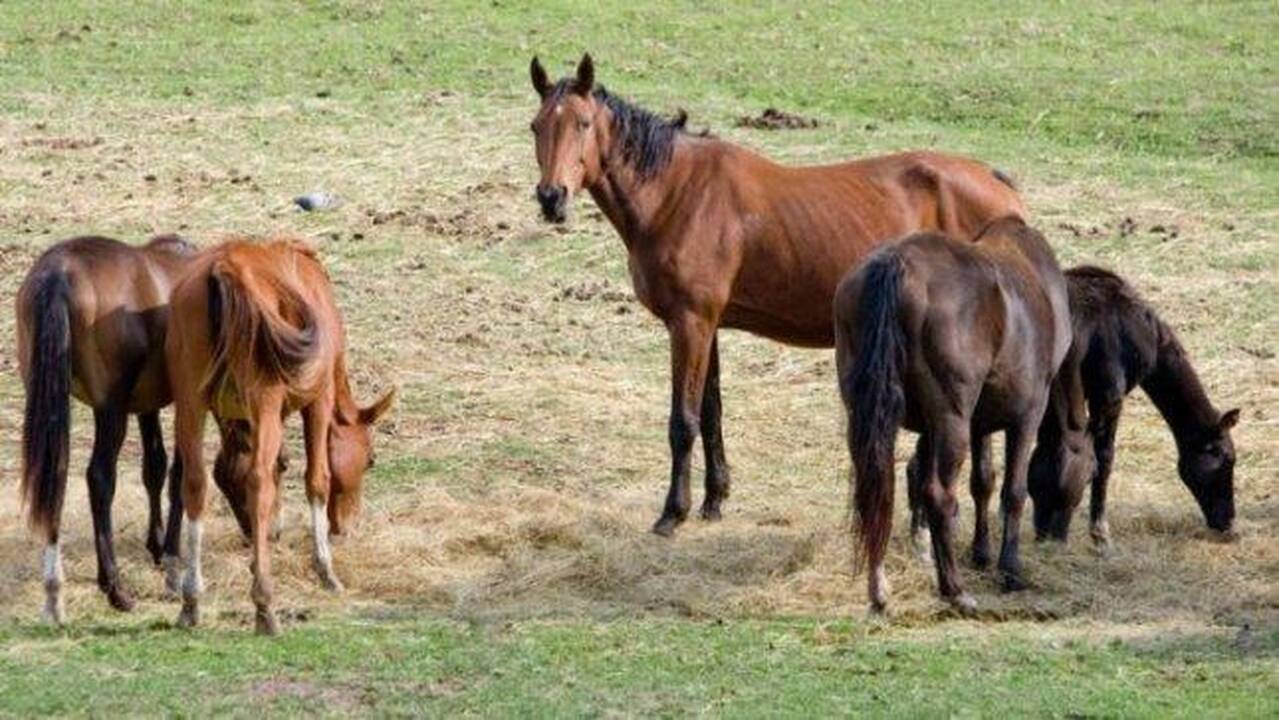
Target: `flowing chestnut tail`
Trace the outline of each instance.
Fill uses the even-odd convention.
[[[894,495],[894,451],[897,432],[904,419],[905,401],[901,372],[905,351],[905,339],[898,316],[900,286],[904,270],[903,259],[891,248],[875,254],[863,268],[860,296],[856,298],[856,318],[846,330],[852,339],[853,360],[839,380],[841,393],[848,412],[848,440],[855,472],[852,502],[861,549],[858,566],[869,562],[873,569],[881,563],[891,531]]]
[[[23,430],[23,468],[21,494],[28,507],[28,520],[33,530],[48,535],[55,531],[65,495],[69,448],[71,369],[69,312],[70,283],[64,274],[56,272],[40,277],[30,308],[31,313],[32,341]]]
[[[243,399],[248,400],[255,396],[257,388],[264,385],[283,384],[290,394],[304,394],[316,387],[322,367],[322,338],[313,311],[297,291],[278,278],[263,278],[258,274],[244,271],[232,261],[224,259],[214,265],[208,279],[209,316],[213,347],[213,359],[203,385],[203,392],[212,398],[229,379]],[[260,286],[270,282],[270,295]],[[292,323],[286,316],[297,319]]]

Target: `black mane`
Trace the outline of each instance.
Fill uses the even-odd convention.
[[[593,97],[607,106],[612,114],[612,130],[622,142],[622,158],[635,169],[641,178],[647,179],[664,168],[670,161],[675,140],[678,135],[686,133],[687,113],[681,110],[673,119],[667,119],[653,112],[633,104],[618,96],[612,94],[601,85],[593,89]],[[552,91],[556,97],[572,90],[574,80],[570,78],[559,82]]]

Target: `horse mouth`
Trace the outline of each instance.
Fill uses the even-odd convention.
[[[543,219],[552,224],[562,224],[566,222],[567,218],[567,211],[565,205],[562,204],[550,207],[542,205],[542,215]]]

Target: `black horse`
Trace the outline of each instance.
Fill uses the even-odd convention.
[[[1073,345],[1059,378],[1080,377],[1088,406],[1087,429],[1095,448],[1096,470],[1089,477],[1071,477],[1059,473],[1054,459],[1062,450],[1062,410],[1050,408],[1041,427],[1028,479],[1037,536],[1065,541],[1071,518],[1087,485],[1091,485],[1090,516],[1092,538],[1101,545],[1110,541],[1105,509],[1108,481],[1113,464],[1116,429],[1126,395],[1139,384],[1163,416],[1177,443],[1179,475],[1198,503],[1209,528],[1228,534],[1235,515],[1233,483],[1235,453],[1230,431],[1240,418],[1238,408],[1221,414],[1214,408],[1175,333],[1122,277],[1099,267],[1083,266],[1066,271],[1073,324]],[[1053,404],[1061,405],[1065,398],[1054,394]]]

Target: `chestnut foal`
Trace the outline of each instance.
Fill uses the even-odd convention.
[[[256,631],[272,635],[280,630],[273,610],[269,547],[270,528],[277,489],[273,475],[282,442],[284,416],[296,410],[303,415],[306,452],[305,484],[311,509],[315,567],[325,585],[334,591],[343,588],[333,569],[328,534],[341,534],[358,514],[363,475],[372,462],[371,427],[390,407],[392,392],[363,410],[354,402],[346,373],[343,326],[328,277],[312,250],[288,238],[259,243],[238,238],[204,252],[173,290],[171,325],[165,348],[175,403],[176,447],[182,463],[183,499],[188,522],[186,563],[179,625],[193,626],[199,623],[199,596],[202,591],[201,536],[207,486],[202,449],[205,416],[211,411],[222,423],[239,419],[249,424],[251,460],[243,499],[252,534],[254,579],[251,593],[256,609]]]

